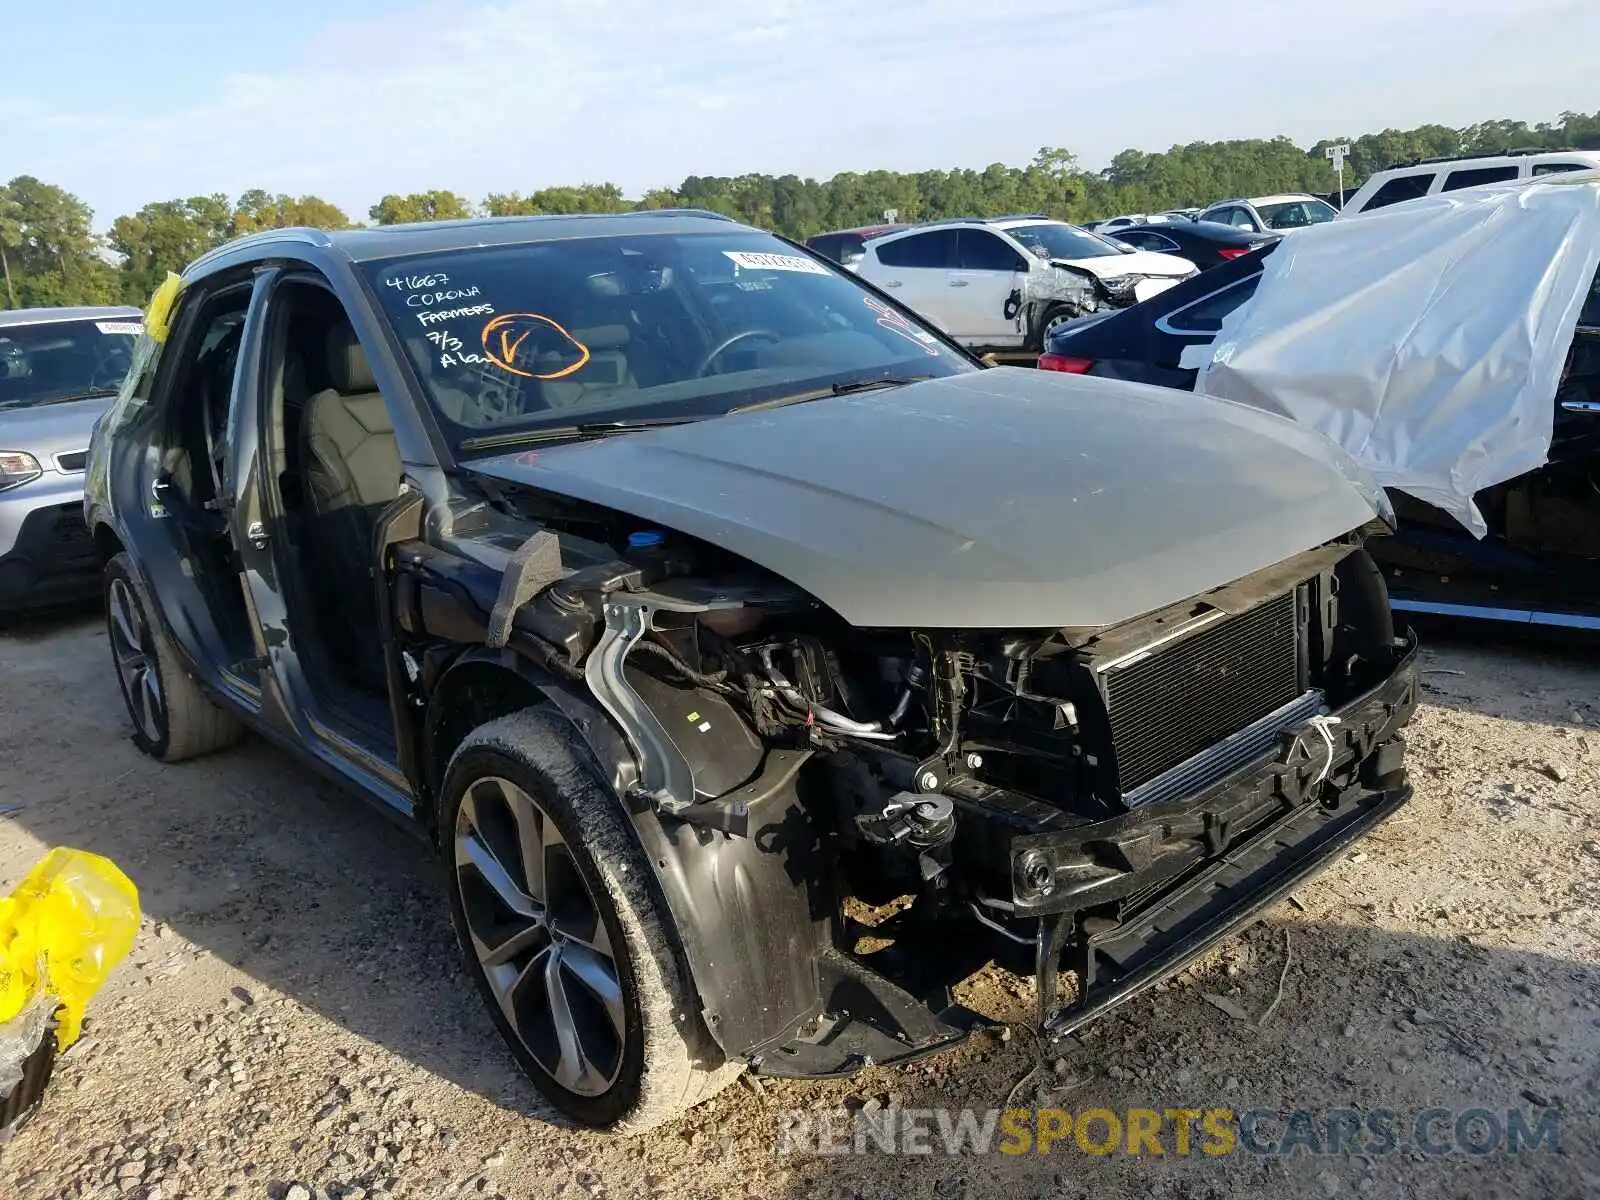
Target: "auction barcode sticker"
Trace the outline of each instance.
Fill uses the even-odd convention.
[[[95,323],[97,330],[104,334],[131,335],[141,335],[145,329],[141,322],[104,321]]]
[[[829,273],[826,268],[810,259],[800,256],[761,252],[733,251],[722,251],[737,266],[745,269],[758,270],[786,271],[824,275]]]

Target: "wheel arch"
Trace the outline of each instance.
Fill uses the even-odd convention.
[[[810,822],[791,785],[764,798],[752,812],[751,837],[738,837],[693,826],[663,814],[631,794],[639,769],[622,732],[581,685],[559,678],[513,651],[478,648],[464,652],[448,667],[431,693],[424,723],[425,765],[431,784],[422,819],[437,839],[444,776],[452,755],[476,726],[531,705],[548,706],[571,728],[580,749],[624,815],[664,899],[709,1034],[730,1059],[784,1038],[822,1009],[817,958],[830,944],[831,897],[814,837],[797,836]]]
[[[109,522],[103,519],[97,519],[91,527],[91,535],[103,565],[109,563],[112,558],[125,549],[123,540]]]

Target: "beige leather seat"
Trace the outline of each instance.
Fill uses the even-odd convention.
[[[376,689],[384,686],[383,663],[377,629],[372,550],[374,526],[380,513],[398,496],[401,467],[392,421],[363,351],[349,325],[342,322],[328,331],[325,362],[330,386],[309,398],[302,422],[303,461],[309,510],[307,528],[314,565],[313,588],[320,595],[331,649],[342,658],[357,682]]]
[[[629,330],[624,324],[573,329],[571,336],[589,350],[589,358],[584,367],[568,376],[543,382],[540,392],[544,404],[552,409],[599,407],[615,401],[621,394],[639,388],[628,361],[626,350],[630,339]],[[561,352],[548,352],[535,359],[540,374],[555,374],[572,361],[571,351],[564,348]]]

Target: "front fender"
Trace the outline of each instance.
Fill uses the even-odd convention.
[[[439,684],[469,665],[492,663],[513,674],[568,721],[596,771],[626,814],[672,919],[708,1032],[729,1058],[742,1057],[786,1037],[822,1009],[817,959],[829,944],[833,904],[822,840],[796,793],[794,776],[750,801],[749,837],[693,826],[632,797],[639,770],[621,731],[580,684],[564,680],[508,649],[470,651],[454,663]]]

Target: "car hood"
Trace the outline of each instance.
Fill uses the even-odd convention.
[[[1012,368],[994,368],[881,391],[474,460],[471,471],[602,505],[723,547],[795,583],[857,626],[947,628],[1049,628],[1109,625],[1222,585],[1346,533],[1374,518],[1373,502],[1348,457],[1319,435],[1255,409],[1161,388]]]
[[[1178,256],[1149,251],[1136,251],[1130,254],[1109,255],[1078,259],[1057,258],[1050,260],[1055,264],[1089,272],[1101,279],[1115,279],[1130,275],[1164,276],[1182,278],[1194,273],[1196,269],[1195,264]]]
[[[88,448],[94,423],[110,404],[113,396],[93,399],[11,409],[0,409],[0,450],[25,452],[34,455],[48,470],[54,466],[53,455],[84,451]]]

